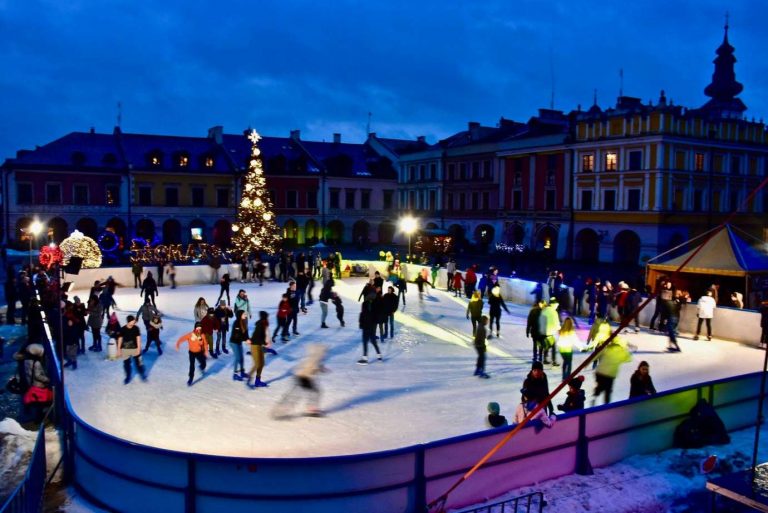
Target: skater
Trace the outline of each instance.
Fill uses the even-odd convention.
[[[193,313],[195,322],[201,322],[202,320],[207,314],[209,307],[207,303],[203,297],[200,297],[197,301],[194,307]]]
[[[225,273],[219,281],[220,287],[220,293],[216,301],[218,304],[226,293],[226,300],[228,305],[231,301],[230,296],[230,287],[231,279],[229,273]]]
[[[83,304],[78,296],[74,296],[73,300],[72,309],[73,321],[74,319],[75,334],[77,341],[77,354],[85,354],[85,333],[87,326],[86,321],[87,313],[87,308],[85,304]]]
[[[431,287],[435,289],[435,286],[440,268],[440,266],[436,261],[431,268]]]
[[[496,337],[500,339],[500,320],[502,307],[508,314],[510,313],[501,295],[501,290],[499,286],[495,286],[491,291],[488,298],[490,321],[490,332],[493,333],[493,322],[496,321]],[[488,338],[491,338],[490,333]],[[481,296],[482,298],[482,291]]]
[[[99,352],[102,350],[102,344],[101,331],[103,324],[103,308],[96,295],[91,295],[88,304],[88,314],[89,312],[87,323],[92,335],[93,343],[88,349],[92,351]]]
[[[317,382],[317,374],[328,371],[323,364],[327,351],[327,346],[320,344],[310,344],[307,348],[307,353],[294,371],[294,385],[281,400],[272,412],[273,418],[288,418],[295,404],[301,399],[297,395],[304,390],[309,396],[305,415],[313,417],[320,417],[325,414],[319,407],[321,392]]]
[[[278,331],[281,331],[281,339],[282,343],[286,343],[289,339],[289,327],[288,322],[291,313],[291,309],[288,294],[282,294],[281,300],[278,306],[276,315],[277,321],[277,325],[272,335],[273,340],[276,338]]]
[[[160,332],[163,328],[161,317],[158,315],[154,315],[149,324],[147,331],[147,344],[143,351],[144,355],[148,352],[153,342],[155,342],[158,353],[158,355],[162,355],[163,351],[162,350],[160,336]]]
[[[543,370],[543,365],[541,361],[534,361],[531,366],[531,370],[526,377],[523,384],[523,388],[521,392],[526,395],[529,399],[533,400],[539,403],[545,400],[549,395],[548,379]],[[554,410],[552,404],[549,402],[546,407],[550,415]]]
[[[319,295],[319,299],[321,311],[321,328],[328,328],[326,322],[328,311],[328,304],[331,299],[332,295],[332,288],[334,284],[334,280],[331,278],[324,282]]]
[[[292,329],[292,334],[297,337],[300,334],[297,330],[297,324],[298,314],[300,310],[300,299],[297,290],[297,284],[294,280],[290,281],[289,286],[286,292],[289,301],[290,309],[288,316],[288,327]]]
[[[254,330],[250,338],[251,350],[251,355],[253,364],[247,375],[247,383],[250,388],[265,387],[269,385],[261,380],[262,371],[264,366],[265,358],[265,353],[270,353],[277,356],[277,352],[272,348],[272,341],[269,336],[268,313],[264,311],[259,311],[259,319],[254,326]],[[249,382],[256,374],[253,384]]]
[[[584,409],[585,401],[585,393],[582,389],[584,378],[583,376],[576,376],[568,382],[568,390],[565,402],[557,407],[558,410],[565,412],[574,411]]]
[[[677,290],[672,300],[665,302],[663,306],[667,316],[667,324],[666,328],[669,339],[667,350],[671,352],[682,352],[677,342],[677,330],[681,311],[683,303],[687,302],[687,297],[685,292]]]
[[[500,405],[496,402],[489,402],[487,406],[488,414],[486,418],[486,423],[487,427],[494,428],[507,426],[508,422],[505,416],[500,415]]]
[[[490,375],[485,372],[486,350],[486,341],[487,331],[486,327],[488,324],[488,317],[484,315],[481,317],[474,336],[474,344],[477,354],[476,368],[474,374],[474,375],[484,379],[490,378]]]
[[[530,397],[525,392],[521,394],[521,400],[516,409],[514,420],[515,424],[520,424],[531,412],[537,408],[540,402]],[[529,421],[539,421],[546,427],[551,428],[556,419],[555,415],[551,411],[549,415],[545,412],[546,408],[543,408],[536,413]]]
[[[189,368],[187,386],[192,386],[195,373],[195,362],[198,362],[201,372],[204,373],[206,368],[206,357],[208,356],[207,345],[202,334],[202,327],[200,322],[196,322],[193,331],[181,336],[176,343],[177,352],[183,342],[187,342],[189,350]]]
[[[382,341],[386,340],[388,334],[387,317],[387,312],[382,293],[381,288],[375,288],[375,297],[373,301],[373,312],[379,332],[379,336]]]
[[[565,380],[570,374],[572,370],[572,364],[573,350],[574,346],[580,344],[575,330],[573,318],[569,317],[566,317],[559,332],[559,337],[557,342],[557,346],[563,362],[562,367],[562,380]]]
[[[375,288],[373,284],[373,278],[369,278],[369,279],[364,286],[360,293],[358,297],[358,302],[362,301],[363,299],[367,297],[369,293],[375,292]]]
[[[629,398],[656,395],[656,390],[649,372],[649,364],[645,361],[641,361],[637,369],[630,378],[630,391]]]
[[[158,295],[158,287],[156,282],[153,276],[151,271],[148,271],[146,277],[143,281],[141,286],[140,297],[143,295],[146,299],[151,299],[152,304],[156,307],[155,296]]]
[[[307,289],[311,280],[305,275],[303,268],[298,269],[295,284],[295,288],[296,294],[298,298],[298,307],[302,313],[307,313],[306,303],[306,299]]]
[[[151,304],[149,297],[145,297],[143,305],[139,309],[136,314],[136,318],[142,320],[145,327],[146,332],[148,333],[151,321],[154,316],[160,316],[160,313],[155,306]]]
[[[164,278],[164,265],[162,261],[158,261],[157,264],[156,268],[157,276],[157,286],[159,287],[163,287],[164,285],[163,276]]]
[[[394,317],[397,310],[399,301],[397,296],[394,291],[394,287],[388,285],[388,292],[383,296],[386,315],[385,323],[388,324],[388,333],[390,338],[394,338]]]
[[[697,326],[696,333],[693,339],[698,341],[701,330],[702,323],[706,321],[707,335],[707,340],[711,342],[712,336],[712,328],[711,323],[716,307],[715,299],[712,296],[712,290],[707,290],[704,296],[699,299],[697,306]]]
[[[406,305],[407,283],[404,277],[400,277],[395,284],[398,290],[398,301],[402,296],[402,302],[404,308]]]
[[[446,265],[447,277],[447,291],[449,292],[453,290],[453,282],[454,274],[456,271],[456,264],[452,256],[448,261]]]
[[[130,315],[126,317],[126,323],[120,330],[117,340],[117,357],[123,359],[123,363],[125,374],[124,385],[130,383],[132,376],[132,371],[131,358],[135,363],[142,382],[147,380],[141,354],[141,338],[139,329],[136,325],[136,320],[134,316]]]
[[[476,265],[472,265],[466,270],[464,278],[464,285],[465,297],[470,298],[475,289],[477,282],[477,276],[475,272]]]
[[[456,271],[453,275],[452,280],[452,288],[454,292],[454,297],[462,297],[462,282],[464,281],[460,271]]]
[[[478,324],[480,321],[482,315],[483,305],[483,301],[481,297],[480,291],[475,291],[467,305],[466,316],[467,319],[471,320],[472,326],[472,335],[475,336]]]
[[[540,329],[540,319],[543,308],[547,305],[543,300],[534,304],[529,313],[527,318],[526,337],[532,339],[533,349],[533,354],[532,361],[541,361],[543,358],[543,352],[540,352],[539,348],[543,346],[544,338],[541,330]]]
[[[604,392],[605,400],[605,404],[610,403],[613,384],[618,373],[621,365],[632,360],[632,355],[628,350],[625,342],[617,336],[613,338],[603,350],[595,371],[596,386],[593,393],[592,406],[594,406],[599,395]]]
[[[423,298],[426,287],[429,286],[429,281],[424,277],[423,273],[419,273],[416,278],[415,282],[417,286],[419,294],[419,301],[423,301]],[[425,271],[427,269],[422,269]]]
[[[336,315],[341,327],[345,327],[344,316],[344,307],[340,296],[337,292],[332,292],[331,300],[335,307]]]
[[[233,313],[231,309],[225,301],[222,298],[214,312],[215,316],[219,321],[220,325],[220,329],[217,333],[216,346],[217,353],[220,346],[225,354],[229,353],[226,347],[227,335],[229,328],[229,319],[233,317]]]
[[[141,277],[143,270],[142,264],[138,261],[133,262],[131,268],[134,279],[134,288],[140,288],[142,284]]]
[[[214,332],[219,333],[221,326],[220,320],[215,315],[215,309],[209,307],[205,317],[201,320],[202,334],[208,346],[208,353],[216,360],[220,354],[220,348],[218,343],[214,349]]]
[[[171,289],[175,289],[176,287],[176,271],[174,263],[169,261],[166,265],[166,272],[168,276],[171,283]]]
[[[245,341],[252,342],[248,337],[248,316],[246,311],[237,311],[233,322],[232,331],[229,343],[233,353],[234,367],[233,380],[237,381],[241,381],[248,376],[245,372],[244,368],[243,345]],[[253,356],[253,348],[251,353]]]
[[[552,299],[549,305],[543,308],[539,317],[539,328],[542,338],[542,343],[540,349],[544,364],[548,364],[547,357],[547,351],[551,349],[552,364],[553,368],[559,366],[556,360],[556,342],[555,335],[558,334],[561,327],[558,313],[556,300]]]
[[[251,313],[250,302],[247,295],[246,290],[240,289],[236,297],[234,307],[234,311],[243,311],[247,312],[249,320],[252,317]]]
[[[368,365],[368,346],[369,340],[372,344],[376,351],[378,360],[383,362],[383,358],[376,340],[375,331],[376,333],[376,321],[375,314],[373,310],[373,303],[375,296],[372,292],[366,298],[362,305],[359,320],[359,327],[362,332],[363,356],[356,362],[361,365]]]

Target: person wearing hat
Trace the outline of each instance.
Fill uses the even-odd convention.
[[[501,295],[501,288],[497,285],[491,289],[491,292],[488,297],[490,324],[490,333],[488,338],[492,338],[494,319],[496,324],[496,337],[500,338],[500,320],[502,307],[508,314],[510,313]]]
[[[585,393],[582,388],[584,377],[582,376],[576,376],[568,382],[568,390],[565,402],[557,407],[559,411],[568,412],[584,409],[585,399]]]
[[[125,374],[124,384],[128,384],[132,379],[131,370],[131,358],[135,361],[138,372],[142,380],[146,382],[146,376],[141,354],[142,343],[139,329],[136,325],[136,320],[134,316],[130,315],[126,317],[126,324],[120,330],[117,340],[117,357],[123,359],[123,363]]]
[[[549,396],[548,379],[543,370],[543,365],[541,361],[533,361],[531,369],[523,384],[523,388],[521,391],[528,399],[536,402],[537,404],[543,401]],[[547,411],[551,414],[554,410],[550,401],[547,405]]]
[[[505,416],[500,415],[500,405],[496,402],[489,402],[487,406],[488,414],[486,418],[486,423],[488,427],[494,428],[506,426],[509,424]]]
[[[530,397],[530,396],[527,390],[523,389],[521,392],[521,400],[516,409],[514,420],[515,424],[520,424],[531,412],[537,408],[540,402]],[[545,411],[547,408],[542,408],[529,420],[534,421],[539,421],[543,425],[549,428],[551,428],[557,418],[551,411],[548,415]],[[551,405],[548,402],[548,407]]]
[[[221,298],[214,312],[215,317],[219,320],[220,328],[217,333],[216,345],[217,351],[220,346],[225,355],[229,353],[229,352],[226,346],[228,332],[230,327],[229,320],[234,315],[231,308],[228,305],[227,301]]]
[[[201,322],[196,322],[192,331],[180,337],[176,343],[176,350],[178,351],[182,343],[187,342],[189,350],[189,369],[187,385],[192,387],[195,371],[194,367],[196,360],[199,364],[200,370],[204,373],[206,366],[206,358],[208,355],[207,345],[202,333],[202,327]]]
[[[208,345],[208,351],[211,356],[216,359],[220,353],[220,348],[218,343],[214,350],[214,332],[219,332],[221,328],[221,324],[218,318],[216,317],[214,308],[208,307],[206,316],[201,321],[202,333]]]

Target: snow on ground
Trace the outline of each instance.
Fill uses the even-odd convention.
[[[16,488],[21,483],[28,468],[32,452],[34,448],[38,432],[24,429],[17,421],[11,418],[5,418],[0,423],[0,505]],[[48,476],[50,477],[61,457],[62,451],[61,443],[58,432],[51,428],[46,428],[46,459]],[[58,473],[52,481],[59,481],[60,473]]]
[[[407,306],[397,314],[394,340],[382,343],[383,363],[374,359],[367,367],[355,364],[361,354],[357,298],[365,280],[355,278],[337,281],[336,289],[344,300],[346,327],[340,327],[331,304],[327,329],[320,329],[320,308],[316,301],[305,315],[299,315],[298,335],[287,344],[275,343],[280,355],[268,358],[262,378],[271,386],[250,391],[242,382],[232,381],[232,354],[210,361],[204,378],[198,372],[194,386],[186,387],[188,360],[186,346],[178,353],[173,349],[176,339],[193,328],[193,305],[200,296],[213,306],[220,288],[216,284],[161,288],[157,306],[164,314],[164,354],[158,357],[154,347],[145,358],[150,379],[123,384],[122,362],[105,360],[105,353],[89,353],[79,358],[79,368],[66,374],[74,409],[85,421],[102,430],[134,442],[176,450],[210,454],[264,457],[318,456],[374,452],[483,430],[488,401],[500,402],[502,414],[512,417],[522,383],[530,368],[531,344],[524,334],[529,305],[508,305],[512,314],[502,317],[502,339],[491,339],[487,368],[492,377],[488,381],[473,377],[475,354],[471,340],[471,325],[465,317],[466,300],[435,290],[420,303],[415,285],[408,288]],[[641,360],[647,360],[658,391],[760,370],[762,362],[759,349],[725,341],[695,342],[686,337],[681,340],[682,354],[665,353],[666,337],[645,332],[625,336],[638,347],[634,362],[624,366],[616,382],[614,400],[628,396],[630,374]],[[326,418],[311,418],[298,415],[288,420],[274,420],[269,414],[293,385],[291,372],[311,341],[329,345],[328,372],[320,377]],[[255,318],[259,309],[269,311],[271,322],[285,284],[269,282],[264,285],[232,283],[232,299],[241,286],[248,292]],[[122,288],[116,294],[121,323],[139,308],[141,301],[137,288]],[[560,376],[560,368],[547,368],[551,389]],[[590,370],[584,385],[589,394],[594,384]],[[574,367],[587,355],[576,354]],[[246,370],[251,362],[246,354]],[[82,290],[73,293],[86,296]]]

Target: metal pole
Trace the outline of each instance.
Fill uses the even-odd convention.
[[[763,348],[764,354],[764,361],[762,374],[758,407],[755,430],[755,435],[751,471],[751,478],[753,485],[756,478],[756,470],[758,454],[760,428],[763,421],[763,404],[765,400],[765,395],[766,375],[768,372],[768,345]]]

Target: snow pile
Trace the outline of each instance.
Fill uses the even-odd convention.
[[[705,488],[707,480],[750,468],[755,432],[752,428],[731,433],[731,443],[724,446],[713,446],[700,449],[670,449],[660,453],[632,456],[612,466],[596,469],[591,476],[571,475],[511,491],[488,502],[493,503],[538,491],[544,492],[548,511],[608,513],[641,513],[661,512],[690,513],[708,510],[710,497]],[[709,474],[703,474],[700,469],[701,462],[711,455],[715,455],[719,458],[715,470]],[[757,462],[765,462],[768,458],[768,448],[764,445]],[[764,425],[761,432],[761,440],[768,436],[768,425]]]
[[[7,497],[23,480],[31,459],[38,432],[25,430],[15,419],[6,418],[0,422],[0,497]],[[46,441],[46,453],[47,475],[50,476],[62,456],[62,448],[59,433],[52,428],[48,428],[45,433]],[[58,472],[52,482],[58,482],[62,473]]]

